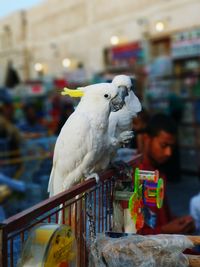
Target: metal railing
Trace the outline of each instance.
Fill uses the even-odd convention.
[[[97,185],[94,178],[83,182],[57,195],[43,201],[36,205],[5,220],[0,226],[0,267],[16,267],[22,248],[24,242],[27,238],[29,232],[37,223],[59,223],[71,225],[75,233],[77,244],[77,266],[82,267],[87,266],[88,258],[88,252],[87,247],[91,232],[89,225],[92,216],[96,233],[107,231],[112,229],[112,206],[115,181],[123,176],[123,168],[120,172],[115,169],[112,169],[100,174],[100,181]],[[139,154],[129,163],[134,169],[141,157]],[[65,221],[65,213],[67,207],[68,212],[67,221]]]

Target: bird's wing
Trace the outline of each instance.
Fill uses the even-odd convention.
[[[132,121],[133,117],[135,117],[137,113],[141,111],[141,104],[139,100],[132,90],[130,91],[128,96],[125,99],[125,106],[120,110],[116,112],[112,112],[110,113],[109,122],[109,136],[115,137],[117,138],[121,132],[125,131],[129,131],[132,130]]]
[[[116,129],[118,125],[119,119],[119,111],[115,112],[111,112],[109,117],[109,121],[108,132],[109,137],[115,137]]]
[[[125,99],[125,104],[128,110],[132,116],[135,116],[139,111],[140,113],[142,106],[141,108],[141,104],[138,98],[134,93],[133,91],[130,91],[128,96]]]
[[[89,147],[91,147],[93,141],[91,137],[90,124],[88,120],[85,116],[81,116],[81,114],[73,113],[69,118],[63,127],[60,134],[57,139],[54,151],[53,164],[49,182],[48,190],[50,193],[50,195],[54,195],[59,192],[63,191],[63,181],[67,178],[69,174],[79,167],[83,160],[84,156],[88,153]]]
[[[109,120],[109,135],[118,139],[120,134],[124,131],[131,131],[132,129],[132,121],[133,117],[132,115],[127,108],[128,107],[123,107],[122,109],[113,114],[111,113]]]

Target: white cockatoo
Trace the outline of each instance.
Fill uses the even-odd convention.
[[[102,158],[101,165],[102,163],[101,170],[105,170],[112,161],[115,156],[117,151],[120,146],[124,144],[129,142],[133,137],[132,126],[132,121],[135,116],[137,116],[137,113],[141,111],[141,104],[139,100],[133,91],[133,84],[132,80],[129,76],[125,75],[116,75],[112,81],[112,84],[122,91],[127,90],[128,93],[125,98],[125,104],[121,109],[116,112],[111,112],[109,118],[109,126],[108,130],[109,136],[112,141],[108,149],[104,154]]]
[[[134,93],[133,89],[133,84],[132,80],[129,76],[125,75],[116,75],[112,81],[112,83],[120,89],[124,90],[124,86],[128,90],[128,94],[125,98],[125,104],[122,109],[118,111],[115,113],[111,112],[109,119],[109,135],[119,140],[118,145],[120,145],[124,141],[125,143],[130,140],[133,136],[132,131],[132,124],[133,118],[137,116],[137,113],[141,111],[141,104],[138,98]]]
[[[107,150],[110,145],[111,140],[108,134],[109,115],[111,111],[115,112],[122,108],[124,104],[124,99],[127,94],[127,89],[121,90],[118,87],[111,83],[101,83],[84,87],[79,90],[73,90],[65,89],[66,94],[69,94],[74,97],[82,95],[81,99],[75,110],[68,119],[61,130],[56,142],[54,151],[53,162],[53,166],[51,171],[48,189],[51,197],[69,188],[73,185],[79,183],[81,179],[95,177],[97,180],[98,176],[97,173],[100,169],[100,162],[105,150]]]

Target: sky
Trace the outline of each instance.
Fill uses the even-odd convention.
[[[27,9],[44,1],[45,0],[0,0],[0,18],[2,18],[8,15],[9,15],[14,12],[23,9]]]

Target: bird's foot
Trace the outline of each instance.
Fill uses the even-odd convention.
[[[99,182],[100,179],[98,174],[96,173],[91,173],[91,174],[87,176],[85,180],[86,180],[90,179],[95,178],[96,182],[96,183],[100,183]]]
[[[134,136],[134,135],[133,131],[125,131],[121,133],[119,137],[119,143],[124,144],[126,144],[130,142],[130,141]]]

